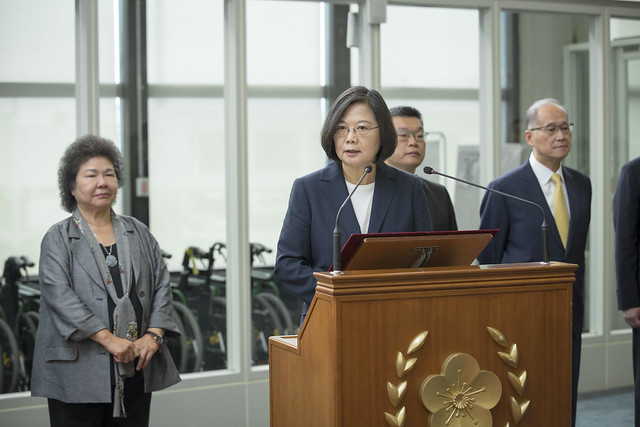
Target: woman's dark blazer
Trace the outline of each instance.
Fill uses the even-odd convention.
[[[332,239],[337,211],[348,195],[345,179],[339,164],[332,162],[324,168],[295,180],[291,192],[288,209],[283,224],[277,248],[275,273],[280,282],[303,300],[302,318],[303,320],[314,295],[317,282],[312,272],[327,271],[333,262]],[[383,164],[377,167],[371,216],[368,233],[427,231],[432,231],[431,221],[426,200],[419,177]],[[361,232],[353,207],[349,202],[342,211],[339,223],[343,245],[350,236]]]
[[[42,241],[39,268],[39,279],[41,291],[40,319],[37,335],[32,374],[32,395],[52,398],[69,403],[112,402],[111,380],[111,356],[104,347],[88,337],[103,329],[109,329],[108,295],[100,271],[87,241],[82,235],[71,217],[56,224],[49,229]],[[167,336],[175,336],[180,333],[172,315],[173,305],[168,270],[160,254],[158,244],[145,225],[132,217],[120,216],[123,221],[130,249],[132,265],[136,279],[136,291],[143,310],[141,333],[152,327],[165,329]],[[165,342],[161,352],[156,352],[144,371],[145,391],[150,392],[165,388],[181,380]]]

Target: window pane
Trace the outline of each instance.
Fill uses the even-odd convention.
[[[164,250],[175,255],[169,262],[173,270],[181,268],[181,253],[189,246],[197,246],[207,250],[214,241],[224,240],[226,236],[225,205],[224,124],[224,108],[222,99],[181,99],[151,98],[149,102],[149,180],[150,226]]]
[[[295,179],[323,167],[326,163],[326,156],[320,145],[320,129],[322,122],[322,99],[252,99],[249,103],[249,203],[250,241],[254,250],[263,246],[273,251],[262,253],[254,259],[252,270],[253,316],[255,338],[253,360],[255,364],[268,364],[267,343],[266,338],[271,335],[292,334],[297,332],[300,320],[301,302],[296,296],[278,283],[273,274],[277,243],[288,203],[290,190]],[[265,302],[260,299],[265,299],[273,305],[264,310]]]
[[[479,87],[478,11],[472,10],[461,10],[415,7],[388,6],[387,11],[387,21],[381,28],[382,69],[381,76],[383,86],[424,87],[443,87],[456,88]]]
[[[327,160],[326,155],[320,146],[320,129],[322,122],[321,99],[251,99],[249,103],[249,156],[250,232],[252,241],[261,243],[271,248],[275,249],[288,203],[290,190],[295,178],[305,175],[324,166]],[[265,255],[265,262],[273,264],[275,257],[275,252]]]
[[[613,152],[611,187],[608,201],[612,203],[618,181],[620,170],[624,164],[640,155],[640,124],[635,119],[640,113],[640,20],[620,19],[611,19],[612,37],[613,78],[611,83],[614,96],[614,110],[612,114],[613,122],[612,130]],[[630,329],[618,308],[618,298],[615,286],[606,287],[608,294],[608,299],[611,303],[611,329]],[[613,228],[610,224],[611,230],[610,237],[611,247],[615,248],[615,234]],[[611,265],[615,266],[615,250],[609,254]],[[615,271],[613,268],[609,283],[616,283]],[[625,233],[631,230],[618,229],[617,233]]]
[[[0,200],[0,260],[4,261],[7,257],[24,255],[37,263],[39,257],[41,240],[50,226],[69,215],[60,206],[57,185],[57,174],[58,162],[64,150],[75,138],[75,99],[39,98],[0,98]]]
[[[171,353],[181,373],[227,368],[227,346],[233,338],[227,336],[225,261],[222,256],[223,249],[217,242],[225,243],[226,233],[224,99],[216,95],[224,81],[224,38],[223,1],[190,0],[178,2],[160,0],[147,3],[147,65],[150,97],[148,103],[149,204],[150,226],[162,249],[172,257],[167,260],[171,274],[174,302],[174,311],[184,339],[170,340]],[[181,85],[199,85],[197,94],[191,89]],[[163,86],[173,86],[168,97]],[[222,251],[214,252],[214,246]]]
[[[155,0],[147,3],[147,57],[148,83],[153,84],[221,84],[224,80],[224,34],[223,1],[182,0],[178,2],[167,0]]]
[[[531,151],[525,140],[526,120],[526,111],[535,100],[549,97],[556,99],[567,108],[569,118],[574,124],[571,141],[571,151],[562,163],[589,176],[590,152],[589,113],[589,17],[581,15],[530,12],[524,13],[504,12],[501,17],[501,37],[506,47],[501,63],[502,76],[510,76],[502,83],[502,120],[503,128],[501,136],[503,154],[502,163],[508,171],[526,161]],[[589,241],[588,240],[585,255],[585,279],[584,283],[585,299],[584,331],[588,331],[590,327],[590,261]],[[507,159],[505,153],[518,153]],[[505,160],[511,161],[507,166]]]
[[[424,177],[422,168],[428,165],[442,172],[474,181],[478,181],[480,130],[478,92],[479,79],[478,32],[478,12],[474,10],[464,10],[398,6],[388,6],[388,22],[381,27],[381,45],[383,93],[389,108],[401,105],[410,105],[421,111],[428,136],[425,160],[415,173]],[[476,229],[479,223],[478,210],[472,207],[479,206],[481,196],[477,190],[444,178],[428,177],[446,186],[453,200],[458,227],[462,229]]]
[[[321,51],[322,33],[322,3],[281,1],[247,1],[247,41],[248,83],[255,85],[319,85],[321,76],[321,62],[324,55]],[[267,26],[266,23],[275,23]]]
[[[2,34],[0,38],[0,55],[2,62],[0,69],[0,82],[75,82],[75,2],[71,0],[26,0],[22,1],[0,0],[0,27]]]
[[[175,308],[187,340],[172,342],[172,354],[180,371],[185,373],[203,370],[226,368],[226,312],[224,268],[218,265],[219,258],[211,259],[208,252],[215,242],[224,242],[226,237],[224,139],[224,105],[222,99],[151,98],[148,103],[149,123],[149,199],[150,227],[163,250],[172,256],[168,261],[172,277],[174,301],[181,304]],[[185,346],[186,354],[181,354],[179,344]],[[190,320],[197,324],[190,327]],[[214,269],[218,272],[213,280]]]
[[[290,190],[294,179],[318,169],[326,163],[326,156],[320,146],[320,127],[322,123],[322,98],[288,98],[289,87],[301,86],[321,94],[322,68],[324,53],[322,49],[323,7],[321,3],[306,2],[248,1],[247,6],[247,70],[249,87],[259,85],[279,86],[268,89],[268,98],[250,98],[248,103],[249,133],[248,159],[249,165],[249,213],[250,245],[252,249],[252,323],[254,332],[252,346],[252,360],[254,365],[268,364],[267,342],[269,336],[297,333],[300,317],[301,301],[287,289],[281,286],[273,276],[277,242],[288,203]],[[278,22],[266,31],[264,22]]]
[[[101,83],[116,83],[116,68],[119,61],[119,49],[117,37],[118,29],[117,30],[118,11],[115,7],[119,5],[119,0],[100,0],[98,3],[98,21],[99,78]]]
[[[624,19],[614,18],[610,20],[611,30],[610,29],[611,36],[611,40],[619,40],[627,38],[638,37],[640,36],[640,21],[632,19]]]

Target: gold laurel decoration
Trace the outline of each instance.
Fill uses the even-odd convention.
[[[516,368],[518,364],[519,357],[517,347],[515,343],[511,345],[510,351],[509,353],[499,352],[498,353],[499,356],[503,361],[505,363],[509,366],[513,368]]]
[[[505,426],[506,427],[510,427],[510,423],[508,421]]]
[[[405,422],[405,407],[402,407],[396,414],[395,416],[385,412],[385,421],[386,419],[388,425],[392,427],[403,427]]]
[[[511,372],[508,373],[508,377],[511,384],[515,391],[521,396],[522,396],[526,387],[527,379],[527,374],[526,370],[519,376]]]
[[[397,387],[390,382],[387,382],[387,391],[389,399],[393,406],[397,407],[400,402],[403,398],[406,391],[407,385],[407,381],[403,381],[405,382],[400,383]]]
[[[512,417],[517,425],[523,419],[527,411],[531,401],[527,400],[521,404],[518,403],[514,396],[510,396],[510,408]],[[526,388],[527,378],[527,373],[525,369],[518,377],[515,373],[508,372],[508,379],[515,391],[522,396]],[[514,342],[510,348],[510,353],[498,352],[498,355],[505,364],[514,369],[518,366],[519,356],[517,346]],[[491,327],[487,327],[489,334],[494,341],[503,347],[508,347],[506,339],[500,331]],[[508,421],[505,427],[511,426]]]
[[[390,382],[387,382],[387,391],[390,402],[396,408],[403,399],[407,388],[407,381],[402,381],[397,387]],[[397,376],[401,378],[412,369],[417,361],[417,358],[413,358],[407,361],[402,353],[398,351],[395,367]],[[403,406],[395,416],[385,412],[384,417],[390,427],[404,427],[406,410]],[[412,340],[408,348],[408,355],[422,347],[428,335],[428,331],[423,331]]]
[[[417,358],[406,359],[402,352],[398,352],[396,359],[396,372],[398,377],[400,378],[402,377],[412,370],[415,365]]]
[[[525,415],[529,407],[530,401],[528,400],[521,404],[520,405],[512,395],[510,398],[510,404],[511,414],[517,425]]]
[[[421,348],[424,343],[425,342],[429,332],[428,331],[424,331],[418,335],[413,339],[408,348],[407,353],[407,354],[411,354],[420,348]]]
[[[509,346],[508,345],[504,336],[500,331],[496,329],[491,327],[487,327],[487,329],[492,339],[497,343],[503,347],[507,348]]]

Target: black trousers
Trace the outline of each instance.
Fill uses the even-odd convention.
[[[132,377],[125,380],[124,391],[125,395],[124,399],[127,418],[113,418],[113,403],[67,403],[54,399],[48,399],[48,407],[51,427],[147,427],[149,423],[151,393],[144,393],[144,379],[141,370]]]
[[[632,328],[632,349],[634,381],[634,402],[635,424],[636,427],[640,427],[640,329],[636,328]]]

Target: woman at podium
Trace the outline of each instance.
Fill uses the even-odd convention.
[[[303,300],[301,325],[315,293],[316,283],[313,272],[330,270],[333,258],[333,231],[337,224],[341,237],[341,248],[351,234],[423,231],[431,231],[432,227],[427,202],[418,177],[387,165],[384,161],[394,153],[397,141],[396,131],[386,103],[377,91],[358,86],[349,89],[342,93],[331,106],[321,132],[321,144],[330,161],[327,166],[294,181],[277,248],[275,274],[282,284]],[[350,194],[350,198],[337,219],[338,211]]]

